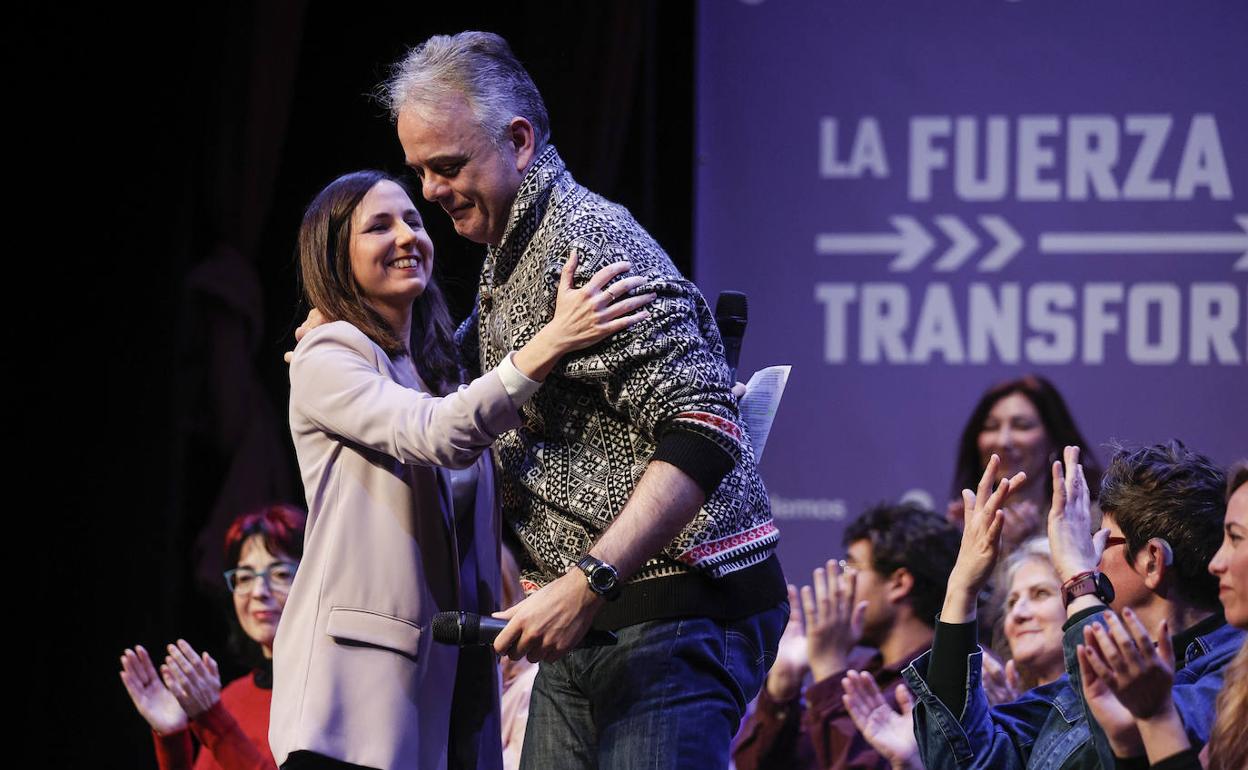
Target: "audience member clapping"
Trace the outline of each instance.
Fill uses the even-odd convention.
[[[273,505],[235,519],[225,537],[225,582],[232,594],[243,657],[257,659],[255,671],[222,687],[216,661],[206,652],[198,653],[183,639],[167,646],[168,654],[158,672],[148,651],[141,644],[123,652],[120,677],[138,712],[153,729],[158,765],[164,770],[194,767],[198,770],[277,770],[267,740],[272,681],[271,656],[278,625],[303,549],[305,513],[291,506]],[[197,757],[192,750],[192,733],[201,746]]]
[[[856,727],[844,701],[843,680],[849,670],[862,668],[883,689],[892,705],[901,670],[931,645],[932,627],[957,550],[958,532],[940,516],[910,503],[873,508],[849,526],[844,536],[849,556],[844,562],[831,561],[813,572],[813,585],[789,593],[792,604],[800,597],[801,611],[794,610],[774,667],[733,755],[739,770],[756,767],[887,768],[891,762],[869,744]],[[801,685],[808,670],[812,682],[802,694]],[[866,655],[857,655],[863,646],[871,649]]]
[[[903,682],[895,687],[894,696],[900,713],[885,699],[874,679],[869,675],[861,672],[849,671],[843,681],[843,702],[855,726],[875,750],[888,761],[891,770],[923,770],[913,729],[913,698]]]
[[[1061,597],[1061,586],[1053,567],[1047,538],[1042,536],[1029,539],[1020,545],[1005,562],[1003,590],[999,592],[1003,620],[1000,631],[1009,660],[1003,664],[987,651],[983,654],[983,679],[989,702],[995,705],[1016,700],[1025,690],[1054,682],[1065,673],[1062,639],[1066,613]]]
[[[1089,526],[1088,497],[1078,467],[1078,451],[1068,447],[1065,479],[1059,466],[1054,467],[1055,488],[1065,487],[1062,496],[1056,493],[1049,528],[1054,558],[1067,600],[1068,619],[1065,636],[1067,670],[1078,694],[1084,696],[1075,648],[1086,641],[1085,630],[1090,624],[1113,630],[1110,608],[1146,629],[1164,628],[1176,657],[1172,699],[1191,741],[1202,744],[1209,740],[1214,720],[1214,700],[1221,687],[1225,669],[1240,647],[1244,634],[1224,621],[1218,599],[1218,580],[1207,569],[1222,540],[1226,506],[1224,474],[1209,459],[1186,448],[1181,442],[1172,441],[1132,451],[1118,449],[1105,473],[1100,498],[1105,527],[1094,540],[1086,535]],[[1126,724],[1112,739],[1106,734],[1114,725],[1094,725],[1091,734],[1101,766],[1112,767],[1115,748],[1135,757],[1145,753],[1139,730]]]
[[[1177,679],[1173,643],[1167,618],[1160,620],[1152,636],[1137,614],[1127,607],[1120,618],[1112,612],[1104,614],[1104,624],[1083,625],[1083,643],[1076,648],[1084,698],[1105,733],[1119,767],[1128,767],[1139,750],[1133,739],[1137,733],[1151,767],[1173,769],[1202,767],[1177,704],[1173,688]],[[1248,533],[1248,465],[1234,472],[1229,489],[1222,543],[1207,569],[1219,582],[1219,593],[1227,623],[1248,630],[1248,547],[1241,546]],[[1248,736],[1242,723],[1248,715],[1248,645],[1243,645],[1225,671],[1224,685],[1217,701],[1216,716],[1206,754],[1207,767],[1217,770],[1239,770],[1248,766]]]
[[[1049,510],[1052,492],[1048,467],[1057,457],[1062,446],[1071,445],[1082,447],[1085,472],[1094,491],[1099,480],[1100,471],[1060,392],[1046,379],[1037,375],[1029,375],[994,385],[981,396],[963,429],[958,444],[949,516],[960,523],[963,515],[962,489],[975,488],[990,456],[996,454],[999,459],[994,484],[1021,471],[1027,475],[1019,489],[1013,490],[1004,511],[1003,535],[1006,553],[1028,538],[1044,532],[1044,515]]]
[[[1005,631],[1010,661],[1003,665],[985,651],[983,655],[983,681],[988,701],[994,705],[1006,704],[1018,699],[1028,689],[1053,683],[1065,673],[1062,640],[1062,625],[1065,619],[1065,610],[1060,597],[1060,587],[1050,559],[1047,539],[1042,537],[1028,540],[1009,558],[1005,572],[1009,587],[1004,593]],[[851,670],[843,681],[845,707],[862,735],[895,770],[922,767],[913,728],[913,700],[904,684],[898,685],[894,693],[901,712],[891,707],[870,677]]]
[[[1107,528],[1091,537],[1091,501],[1077,446],[1066,447],[1065,462],[1052,465],[1053,498],[1048,525],[1053,564],[1060,578],[1067,617],[1063,641],[1069,677],[1030,690],[1014,702],[991,709],[976,675],[975,600],[1001,553],[1002,506],[1018,482],[1005,479],[991,492],[997,458],[992,459],[976,494],[964,493],[968,513],[962,543],[930,655],[919,658],[904,674],[917,699],[914,716],[920,753],[927,767],[1026,767],[1038,763],[1057,768],[1114,766],[1109,741],[1098,724],[1087,724],[1075,648],[1084,638],[1084,627],[1101,619],[1110,603],[1118,610],[1130,609],[1147,626],[1180,629],[1171,643],[1179,655],[1173,699],[1191,739],[1204,743],[1210,734],[1214,694],[1220,688],[1223,669],[1240,644],[1242,632],[1227,627],[1218,613],[1205,569],[1220,539],[1224,509],[1223,476],[1209,461],[1176,441],[1132,452],[1118,450],[1103,480],[1100,498]],[[1113,737],[1115,746],[1142,744],[1134,725]]]

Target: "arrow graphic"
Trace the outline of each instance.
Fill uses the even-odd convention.
[[[914,270],[935,247],[935,239],[913,217],[896,215],[889,218],[896,233],[824,233],[816,235],[815,250],[817,255],[863,254],[886,254],[895,256],[888,266],[890,271],[901,272]],[[939,215],[934,217],[935,223],[951,244],[933,264],[935,271],[952,272],[964,266],[981,245],[981,240],[959,216]],[[992,215],[978,217],[979,223],[995,242],[994,248],[979,262],[978,269],[984,272],[997,272],[1012,260],[1024,245],[1023,239],[1003,217]]]
[[[952,242],[949,248],[933,265],[934,269],[941,272],[951,272],[960,267],[971,255],[979,245],[979,240],[972,231],[955,216],[944,215],[934,217],[936,223],[945,234]]]
[[[816,235],[815,252],[819,255],[859,254],[896,254],[889,266],[890,271],[906,271],[914,269],[924,259],[935,243],[925,229],[912,217],[898,215],[889,218],[897,233],[824,233]]]
[[[1248,270],[1248,214],[1241,214],[1234,217],[1243,232],[1101,232],[1085,233],[1063,232],[1041,234],[1038,247],[1043,254],[1148,254],[1153,253],[1190,254],[1239,253],[1240,257],[1232,268],[1238,271]]]
[[[983,272],[994,272],[998,271],[1012,260],[1024,244],[1023,240],[1003,217],[992,215],[986,215],[979,218],[980,224],[997,240],[997,246],[978,264],[978,269]]]

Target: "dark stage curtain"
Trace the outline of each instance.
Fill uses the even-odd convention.
[[[271,211],[299,59],[305,3],[298,0],[268,3],[241,3],[228,10],[235,20],[219,43],[215,110],[206,114],[202,125],[205,163],[196,191],[195,209],[209,235],[184,280],[177,375],[179,379],[174,456],[178,459],[173,505],[187,522],[198,527],[194,543],[195,581],[204,589],[214,588],[221,582],[223,537],[230,523],[241,512],[275,501],[299,501],[298,479],[292,477],[287,448],[289,441],[284,414],[276,408],[257,363],[258,356],[266,354],[264,293],[256,263],[263,256],[257,251]]]
[[[164,644],[181,637],[216,656],[227,680],[244,672],[225,647],[233,610],[219,575],[223,529],[236,514],[264,502],[304,502],[286,422],[287,370],[281,358],[304,311],[298,298],[292,252],[302,208],[323,185],[343,172],[370,167],[403,172],[401,150],[383,110],[368,95],[406,48],[433,34],[485,28],[506,36],[541,88],[551,114],[553,138],[578,181],[630,208],[687,273],[691,259],[694,4],[623,0],[598,3],[535,0],[465,7],[406,2],[356,4],[229,1],[153,10],[107,7],[16,23],[23,37],[36,29],[50,40],[28,40],[30,52],[12,53],[30,90],[41,95],[10,106],[46,112],[52,123],[33,159],[63,161],[70,171],[49,177],[67,189],[42,203],[61,219],[30,219],[41,239],[68,227],[74,237],[21,259],[40,271],[63,253],[90,265],[25,287],[74,287],[71,310],[50,336],[50,373],[28,379],[50,402],[22,416],[62,422],[34,488],[45,491],[57,514],[38,509],[35,537],[59,545],[41,564],[60,593],[45,591],[33,669],[47,673],[33,685],[32,729],[57,735],[40,746],[40,766],[154,767],[148,731],[116,678],[121,648],[141,642],[161,658]],[[421,204],[437,250],[437,273],[455,314],[463,316],[472,302],[483,249],[458,237],[441,210]]]

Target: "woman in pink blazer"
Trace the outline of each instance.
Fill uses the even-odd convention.
[[[486,614],[498,608],[500,521],[494,505],[491,462],[486,451],[497,435],[519,425],[518,411],[563,354],[589,345],[647,316],[642,308],[654,295],[628,296],[643,280],[629,276],[605,286],[628,269],[625,262],[603,269],[580,289],[572,288],[574,260],[563,269],[553,320],[494,370],[462,387],[445,304],[432,279],[433,247],[407,191],[380,171],[344,175],[322,191],[307,209],[299,235],[301,275],[307,299],[329,321],[307,332],[295,349],[291,365],[290,423],[309,509],[304,556],[276,636],[270,743],[275,759],[285,768],[365,766],[375,768],[501,767],[496,666],[490,649],[461,650],[431,642],[430,623],[435,612],[459,609]]]

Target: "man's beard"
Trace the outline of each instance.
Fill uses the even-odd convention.
[[[859,645],[878,649],[886,638],[893,625],[893,619],[887,616],[881,617],[873,617],[869,606],[865,617],[862,635],[859,641]]]

